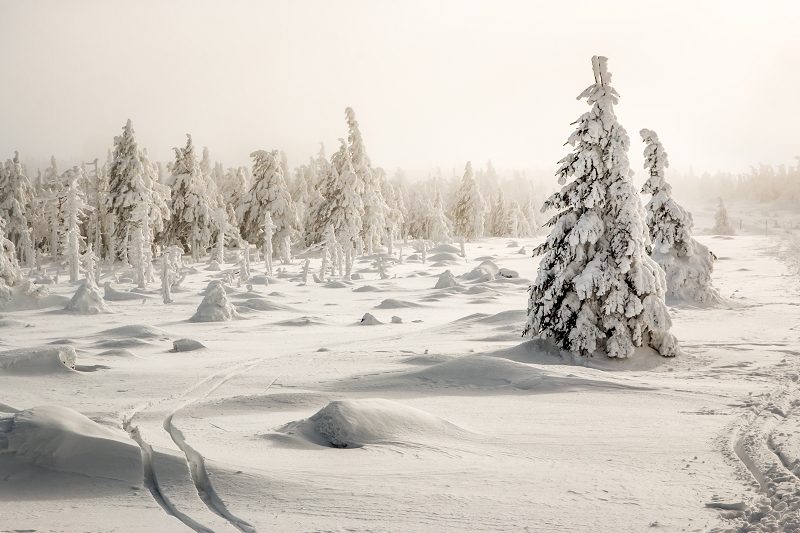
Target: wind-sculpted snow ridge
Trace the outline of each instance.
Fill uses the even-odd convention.
[[[97,336],[108,338],[130,338],[156,340],[167,340],[171,336],[166,332],[158,328],[152,326],[135,324],[128,325],[109,329],[99,332]]]
[[[409,308],[420,307],[420,304],[408,301],[396,299],[385,299],[378,305],[374,308],[381,309],[392,309]]]
[[[36,375],[65,374],[73,372],[76,364],[76,352],[72,346],[59,345],[53,346],[30,348],[23,348],[0,352],[0,374]]]
[[[586,369],[579,376],[575,368],[565,369],[522,363],[500,357],[480,356],[464,356],[416,371],[392,373],[369,377],[358,377],[329,383],[325,388],[338,391],[365,391],[398,390],[438,394],[483,394],[516,393],[535,394],[567,392],[585,390],[613,390],[620,391],[651,390],[652,387],[609,375],[595,374],[596,370]]]
[[[91,478],[122,480],[132,484],[139,484],[142,470],[140,451],[126,437],[98,424],[81,414],[65,407],[55,406],[42,406],[18,412],[10,416],[0,416],[0,454],[13,454],[14,460],[33,464],[56,471],[82,474]]]
[[[796,381],[788,381],[774,391],[755,398],[747,413],[735,424],[728,443],[729,453],[738,458],[752,476],[759,488],[758,494],[749,501],[729,502],[714,500],[705,504],[708,507],[721,509],[721,518],[731,519],[731,527],[714,529],[714,533],[737,533],[800,532],[800,450],[795,442],[796,438],[788,439],[787,435],[795,432],[800,424],[800,392]]]
[[[426,440],[446,438],[462,440],[474,437],[472,433],[436,416],[421,410],[392,401],[383,399],[371,399],[351,400],[334,400],[308,419],[290,423],[276,430],[279,433],[296,436],[318,445],[339,448],[358,448],[367,445],[393,444],[395,445]]]

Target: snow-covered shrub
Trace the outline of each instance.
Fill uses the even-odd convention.
[[[204,298],[196,312],[189,320],[191,322],[210,322],[227,321],[239,316],[233,304],[229,303],[225,289],[221,281],[216,280],[211,282],[208,287]]]
[[[606,67],[606,57],[592,58],[595,82],[578,97],[587,99],[592,108],[578,119],[576,129],[568,140],[575,149],[560,161],[559,182],[563,187],[546,201],[544,209],[553,208],[559,211],[548,224],[553,228],[550,235],[535,251],[536,255],[543,254],[536,279],[531,286],[525,334],[551,338],[560,348],[585,356],[601,353],[618,358],[631,357],[638,346],[649,345],[665,356],[674,356],[679,350],[677,340],[670,332],[671,320],[664,301],[666,286],[663,272],[648,254],[649,241],[643,208],[632,182],[628,159],[629,137],[615,117],[613,106],[618,102],[618,93],[610,86],[611,76]]]
[[[76,314],[86,314],[91,315],[111,312],[92,276],[88,275],[80,286],[67,305],[65,309],[69,312]]]

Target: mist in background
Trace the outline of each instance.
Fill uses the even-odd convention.
[[[372,163],[391,174],[400,166],[412,178],[433,174],[439,166],[445,178],[462,171],[467,159],[480,166],[491,160],[498,169],[529,169],[529,175],[550,180],[558,162],[570,149],[563,145],[573,128],[570,124],[590,107],[574,98],[592,82],[591,55],[605,54],[621,99],[616,112],[631,137],[631,161],[639,182],[644,181],[639,128],[656,129],[669,154],[672,168],[687,172],[744,172],[757,163],[792,164],[798,148],[800,65],[800,2],[665,1],[565,2],[474,2],[460,1],[249,2],[165,1],[110,2],[96,1],[0,1],[3,89],[0,101],[0,154],[4,160],[18,150],[31,167],[45,166],[51,155],[70,164],[104,157],[129,117],[153,160],[172,160],[172,147],[184,145],[186,132],[227,167],[250,164],[249,153],[258,149],[286,151],[291,167],[305,163],[323,141],[330,155],[345,135],[344,107],[354,107]]]

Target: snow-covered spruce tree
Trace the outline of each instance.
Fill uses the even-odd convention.
[[[647,219],[652,246],[652,257],[666,273],[667,297],[703,303],[718,303],[722,301],[718,292],[712,285],[711,275],[714,257],[707,247],[701,244],[691,237],[693,222],[691,214],[676,202],[671,196],[671,187],[665,180],[664,169],[668,167],[668,156],[654,131],[643,129],[640,134],[646,146],[644,152],[644,168],[649,170],[649,177],[642,189],[642,193],[653,195],[651,199],[646,205]]]
[[[66,239],[64,249],[69,268],[70,281],[75,282],[80,278],[81,249],[84,244],[84,239],[80,231],[80,223],[85,218],[86,214],[91,208],[86,202],[83,192],[80,187],[80,183],[83,178],[82,168],[75,166],[64,173],[61,178],[65,186],[61,199],[62,226]]]
[[[6,221],[0,216],[0,293],[5,294],[6,290],[3,290],[5,286],[13,286],[21,280],[22,274],[17,259],[14,245],[10,240],[5,237],[6,231]]]
[[[471,162],[467,162],[464,175],[456,192],[453,213],[454,232],[456,236],[464,236],[468,241],[484,236],[484,223],[486,204],[474,178]]]
[[[45,238],[52,258],[57,258],[60,251],[60,243],[59,230],[61,218],[60,211],[60,200],[63,189],[55,157],[51,157],[51,163],[40,177],[36,189],[36,201],[37,207],[43,213],[43,217],[33,217],[40,220],[34,226],[37,237]]]
[[[19,259],[26,265],[31,266],[33,261],[33,244],[31,235],[29,218],[33,213],[33,204],[35,192],[24,170],[19,158],[19,152],[14,152],[14,158],[7,161],[4,168],[0,165],[0,215],[6,222],[5,232],[8,239],[15,245]]]
[[[216,201],[208,189],[206,180],[200,171],[191,136],[187,134],[187,143],[185,148],[175,148],[176,159],[171,168],[172,189],[170,206],[171,216],[164,229],[162,241],[165,245],[176,244],[189,245],[194,263],[199,261],[203,250],[207,249],[211,242],[213,230],[215,226],[214,215]]]
[[[244,167],[239,167],[238,169],[230,168],[227,171],[223,180],[219,185],[219,191],[222,197],[226,212],[230,212],[231,210],[235,213],[242,200],[247,194],[249,190],[249,186]],[[241,221],[237,219],[228,221],[232,224],[239,226]]]
[[[715,235],[736,235],[735,231],[730,224],[726,207],[723,198],[719,196],[719,203],[717,211],[715,215],[715,225],[711,232]]]
[[[283,249],[285,240],[297,226],[297,218],[294,203],[288,190],[279,161],[279,152],[275,150],[271,152],[261,150],[252,153],[253,163],[253,174],[254,180],[251,188],[240,204],[237,214],[242,220],[240,228],[242,237],[251,242],[263,242],[265,214],[269,211],[275,228],[272,238],[273,251]]]
[[[496,197],[494,198],[490,213],[490,222],[486,232],[491,236],[500,237],[508,235],[509,231],[509,218],[510,212],[507,208],[504,194],[502,189],[498,188]]]
[[[530,224],[525,214],[517,201],[513,200],[509,206],[506,222],[511,238],[524,238],[532,236]]]
[[[525,216],[530,228],[530,236],[535,236],[538,234],[539,228],[536,215],[536,211],[533,205],[533,195],[528,193],[525,203],[522,207]]]
[[[127,241],[132,231],[132,213],[136,206],[146,194],[143,180],[144,168],[139,156],[139,150],[132,124],[128,119],[121,136],[115,137],[114,141],[115,145],[111,164],[108,170],[108,190],[105,196],[105,207],[113,226],[113,244],[112,248],[116,254],[124,255],[127,250]]]
[[[427,226],[428,231],[427,238],[431,240],[436,244],[451,243],[452,239],[450,236],[449,221],[444,211],[444,202],[441,192],[437,187],[435,200],[429,214]]]
[[[664,356],[673,356],[680,352],[677,341],[670,331],[671,321],[664,300],[666,285],[663,272],[648,254],[649,241],[643,208],[632,183],[627,152],[630,140],[615,116],[613,106],[618,102],[618,94],[610,85],[611,77],[606,68],[606,58],[594,56],[592,60],[595,80],[578,98],[586,98],[593,108],[578,119],[577,127],[568,140],[575,150],[560,161],[559,182],[564,187],[546,201],[544,209],[551,207],[559,211],[548,224],[554,228],[543,244],[536,248],[535,255],[543,254],[536,279],[530,288],[527,323],[523,334],[550,338],[562,349],[585,356],[603,353],[613,358],[631,357],[638,346],[649,345]]]

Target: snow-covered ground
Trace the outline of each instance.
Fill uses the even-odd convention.
[[[240,318],[224,322],[190,322],[209,283],[226,275],[198,263],[166,306],[155,285],[134,299],[107,301],[113,313],[85,316],[63,313],[63,304],[41,310],[1,313],[0,341],[0,357],[0,530],[54,531],[570,531],[700,531],[741,527],[742,515],[766,528],[772,517],[786,531],[799,489],[800,419],[796,411],[800,347],[797,280],[775,253],[777,237],[750,236],[697,238],[717,255],[713,282],[731,305],[721,308],[671,307],[675,333],[686,353],[671,360],[646,352],[629,361],[585,360],[583,366],[562,358],[542,343],[519,338],[525,320],[526,288],[539,263],[529,253],[541,239],[488,239],[466,245],[467,259],[457,256],[458,248],[428,252],[426,265],[410,257],[389,269],[390,279],[382,280],[369,257],[355,262],[363,280],[300,284],[302,259],[296,259],[266,287],[262,278],[226,288]],[[487,260],[519,274],[519,279],[487,276],[471,271]],[[174,339],[199,340],[204,349],[172,352]],[[107,271],[100,280],[129,295],[134,283],[116,283]],[[71,297],[78,285],[51,285],[51,294]],[[434,289],[446,269],[460,285]],[[263,274],[263,264],[253,264],[253,275]]]

